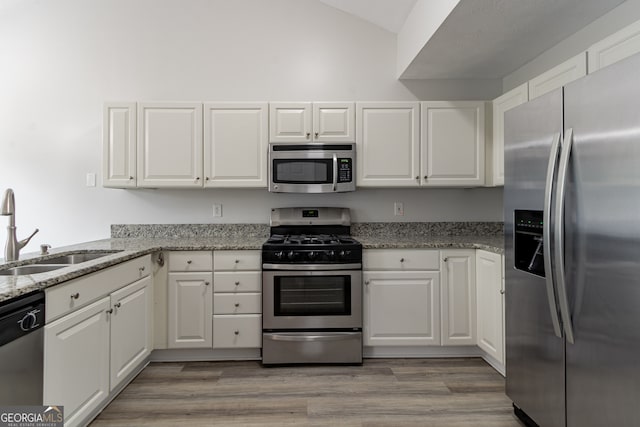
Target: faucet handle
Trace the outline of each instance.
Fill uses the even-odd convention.
[[[49,254],[48,250],[51,249],[52,246],[48,244],[41,244],[40,247],[41,252],[40,255],[45,255]]]
[[[19,250],[28,244],[29,242],[35,234],[39,232],[39,229],[36,228],[34,232],[28,237],[18,242],[17,243],[18,250]]]

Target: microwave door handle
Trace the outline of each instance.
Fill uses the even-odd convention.
[[[334,152],[333,157],[333,192],[337,191],[338,168],[338,163],[337,156]]]

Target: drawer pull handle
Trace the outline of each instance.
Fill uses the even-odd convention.
[[[406,260],[403,258],[401,258],[400,261],[402,263]]]
[[[119,308],[121,307],[121,303],[119,302],[115,304],[114,307],[115,308]]]
[[[204,282],[205,286],[209,286],[210,284],[210,282],[208,281],[206,281]]]
[[[72,293],[70,297],[72,298],[70,299],[76,299],[76,300],[78,299],[80,294],[77,292],[73,294]]]
[[[235,283],[235,286],[239,286],[240,284],[239,280],[238,282],[237,280]]]
[[[235,303],[234,305],[236,308],[239,307],[240,304],[239,303]]]
[[[236,336],[239,335],[239,331],[237,330],[235,330],[234,333]]]

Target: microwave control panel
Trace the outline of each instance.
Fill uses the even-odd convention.
[[[338,173],[337,182],[339,183],[348,182],[352,182],[353,176],[352,178],[353,164],[352,166],[353,158],[338,158]]]

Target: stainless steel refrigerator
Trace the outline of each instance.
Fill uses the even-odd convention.
[[[640,426],[640,55],[636,55],[515,108],[505,113],[505,185],[504,190],[506,271],[506,390],[519,416],[542,427],[567,427]]]

